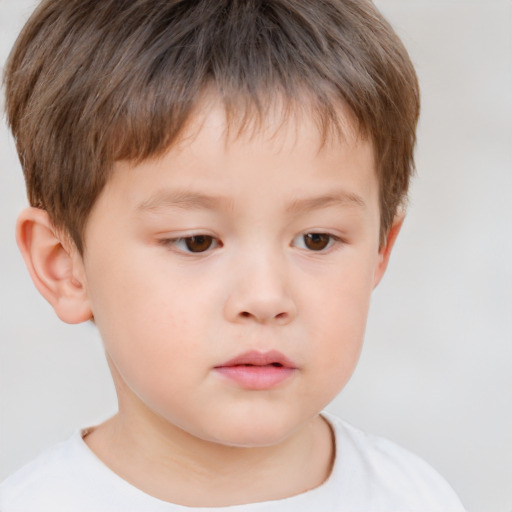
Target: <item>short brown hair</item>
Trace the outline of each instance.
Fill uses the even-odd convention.
[[[337,122],[337,105],[346,104],[357,119],[359,132],[373,142],[380,189],[381,244],[400,205],[406,196],[413,163],[416,125],[419,113],[419,90],[413,66],[399,38],[369,0],[43,0],[24,27],[9,57],[5,74],[7,114],[24,171],[30,203],[46,210],[55,226],[66,230],[83,253],[83,232],[89,212],[108,179],[114,161],[128,159],[142,160],[163,153],[181,132],[203,93],[213,87],[225,105],[228,117],[242,129],[250,114],[264,115],[264,105],[277,96],[289,106],[299,104],[305,92],[325,135]]]

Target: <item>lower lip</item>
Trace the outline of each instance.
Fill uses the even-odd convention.
[[[217,367],[215,370],[240,386],[252,390],[261,390],[272,389],[290,377],[291,377],[295,370],[294,368],[273,366],[252,366],[234,365],[236,366]]]

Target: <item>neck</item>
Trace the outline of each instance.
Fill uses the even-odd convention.
[[[95,429],[85,440],[91,450],[112,470],[125,480],[148,494],[165,501],[192,507],[217,507],[280,499],[302,493],[318,486],[325,481],[331,470],[333,455],[333,443],[330,428],[324,419],[317,416],[302,425],[287,438],[276,445],[250,448],[228,446],[200,439],[158,417],[151,420],[139,415],[135,418],[123,413],[122,408],[117,415]]]

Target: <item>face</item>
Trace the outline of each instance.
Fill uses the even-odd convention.
[[[307,120],[285,124],[275,131],[281,120],[269,120],[266,127],[256,134],[226,137],[224,111],[213,107],[163,157],[138,164],[119,162],[93,210],[85,232],[84,274],[89,304],[103,339],[114,376],[122,415],[144,414],[147,419],[171,425],[203,440],[234,446],[259,446],[277,444],[311,419],[343,388],[353,371],[360,353],[371,293],[380,273],[378,188],[371,144],[348,132],[343,141],[322,146],[317,129]]]

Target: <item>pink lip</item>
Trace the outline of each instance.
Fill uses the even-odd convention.
[[[215,367],[216,371],[242,387],[252,390],[263,390],[273,388],[291,376],[297,368],[294,362],[290,360],[278,351],[261,352],[255,351],[249,351]]]

